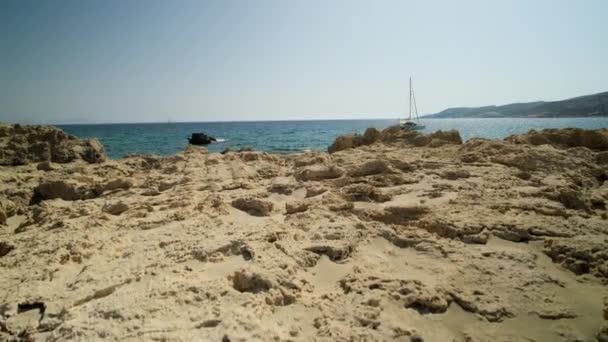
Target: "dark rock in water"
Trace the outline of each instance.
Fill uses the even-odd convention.
[[[192,133],[191,139],[190,137],[189,139],[189,143],[193,145],[207,145],[213,142],[216,142],[216,138],[206,135],[208,134],[202,133]]]

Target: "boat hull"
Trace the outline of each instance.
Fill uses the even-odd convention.
[[[400,128],[404,130],[421,130],[425,129],[425,125],[420,125],[416,124],[418,125],[401,125]]]
[[[422,130],[426,128],[426,126],[422,125],[418,125],[413,128],[415,130]]]

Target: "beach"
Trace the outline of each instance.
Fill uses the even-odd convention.
[[[135,155],[110,160],[99,141],[74,138],[51,126],[0,125],[0,340],[63,341],[69,340],[172,341],[602,341],[608,340],[608,130],[560,129],[533,131],[500,139],[463,139],[458,131],[440,131],[426,134],[390,127],[383,130],[367,129],[364,134],[338,137],[328,150],[281,154],[253,151],[209,152],[205,147],[190,146],[171,156]]]

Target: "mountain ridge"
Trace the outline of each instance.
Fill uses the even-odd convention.
[[[522,118],[548,118],[571,117],[591,117],[608,116],[608,92],[603,92],[589,95],[585,95],[557,101],[539,101],[519,103],[514,103],[498,106],[492,105],[477,107],[450,107],[438,113],[423,116],[429,118],[499,118],[503,117]]]

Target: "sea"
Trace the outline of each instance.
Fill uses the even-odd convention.
[[[81,138],[97,138],[102,142],[109,157],[115,159],[131,154],[171,155],[183,150],[188,145],[188,137],[195,132],[202,132],[217,138],[218,142],[207,146],[210,152],[220,152],[228,148],[235,149],[248,147],[260,151],[285,154],[313,150],[325,151],[338,135],[357,133],[362,134],[368,126],[382,129],[397,124],[396,119],[371,119],[369,120],[336,120],[290,121],[222,122],[139,123],[113,124],[57,125],[68,133]],[[440,130],[457,129],[465,141],[473,137],[496,138],[501,139],[513,134],[521,134],[533,129],[576,127],[589,129],[608,128],[608,117],[596,117],[592,118],[510,118],[424,119],[420,122],[427,127],[421,132],[428,133]]]

